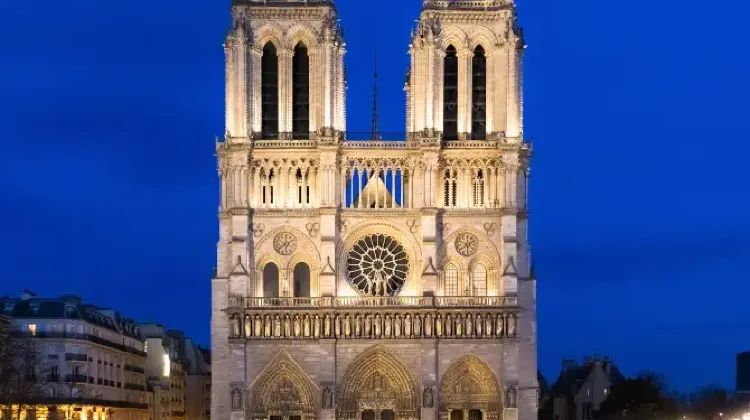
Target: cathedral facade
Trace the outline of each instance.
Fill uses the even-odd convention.
[[[224,420],[534,420],[537,412],[536,283],[531,267],[527,235],[527,185],[531,144],[523,139],[521,57],[525,46],[512,0],[425,0],[409,48],[412,59],[405,86],[407,102],[406,129],[402,138],[385,138],[377,132],[361,137],[346,130],[344,43],[334,0],[234,0],[231,26],[225,42],[226,74],[226,136],[216,143],[221,189],[216,271],[212,283],[212,419]]]

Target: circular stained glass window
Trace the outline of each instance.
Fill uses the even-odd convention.
[[[408,261],[406,253],[402,245],[390,236],[382,234],[372,234],[361,239],[349,250],[347,258],[347,270],[349,283],[360,293],[367,296],[395,296],[406,281],[408,270]]]

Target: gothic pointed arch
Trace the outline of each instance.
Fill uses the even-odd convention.
[[[473,354],[468,354],[453,362],[442,376],[440,384],[439,394],[440,410],[445,412],[451,410],[482,410],[487,412],[487,417],[500,419],[502,415],[502,397],[501,388],[494,372],[481,358]]]
[[[263,45],[261,63],[261,130],[263,138],[277,138],[279,130],[279,67],[278,48],[271,39]]]
[[[308,47],[304,41],[300,40],[295,46],[293,50],[292,67],[292,135],[294,139],[305,139],[309,138],[310,132],[310,60],[308,52]]]
[[[286,352],[282,351],[274,359],[261,373],[251,385],[249,391],[249,406],[255,418],[268,418],[272,416],[298,416],[304,419],[316,417],[316,397],[319,393],[317,388],[299,366]]]
[[[396,353],[382,345],[375,345],[362,352],[355,360],[350,363],[345,372],[339,389],[338,402],[339,418],[346,419],[355,419],[361,410],[393,410],[396,420],[418,418],[417,414],[420,404],[416,383],[409,367],[400,359]]]

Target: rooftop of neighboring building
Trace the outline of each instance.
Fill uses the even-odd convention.
[[[131,338],[140,339],[140,335],[136,323],[132,319],[123,317],[118,311],[83,302],[82,297],[75,295],[66,295],[56,298],[40,298],[32,291],[24,290],[19,298],[14,298],[7,296],[0,297],[0,314],[11,318],[52,319],[71,319],[82,320],[91,324],[122,334]]]
[[[576,395],[593,370],[597,366],[601,366],[612,385],[625,380],[624,376],[610,359],[597,355],[589,357],[585,357],[582,364],[578,364],[575,359],[563,359],[563,366],[559,376],[550,389],[550,394],[553,398],[559,396],[571,396]]]

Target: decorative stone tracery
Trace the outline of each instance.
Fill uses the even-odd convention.
[[[460,358],[449,367],[442,377],[439,394],[439,408],[442,413],[448,413],[453,410],[467,410],[478,409],[486,413],[488,418],[502,419],[503,396],[495,374],[489,366],[476,355],[470,354]]]
[[[256,380],[250,390],[250,408],[255,418],[268,418],[273,415],[280,416],[299,416],[306,419],[314,418],[316,414],[315,396],[315,387],[301,369],[288,357],[277,358]]]

